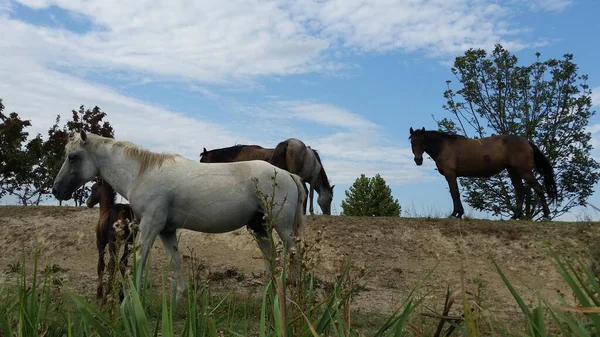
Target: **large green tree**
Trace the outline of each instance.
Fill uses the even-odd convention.
[[[401,208],[397,200],[394,199],[391,193],[391,190],[382,177],[377,173],[375,177],[367,178],[363,173],[356,180],[349,190],[345,191],[346,199],[341,202],[342,211],[342,215],[355,216],[400,216]]]
[[[553,166],[557,181],[558,193],[556,203],[551,206],[552,217],[560,216],[576,206],[585,205],[587,199],[593,192],[593,187],[600,177],[598,170],[600,166],[590,155],[592,148],[590,143],[591,135],[585,129],[590,118],[595,113],[591,109],[591,91],[587,83],[588,75],[579,75],[572,54],[566,54],[560,59],[540,60],[540,54],[536,53],[537,58],[531,65],[519,65],[517,57],[506,50],[498,44],[490,55],[483,49],[469,49],[464,55],[457,57],[451,70],[461,87],[455,92],[450,86],[451,81],[447,81],[448,87],[444,94],[447,102],[443,107],[451,116],[437,122],[441,130],[459,133],[472,138],[481,138],[496,134],[514,134],[522,136],[536,144],[548,158]],[[511,216],[516,204],[509,177],[505,170],[502,174],[489,178],[461,178],[460,182],[466,193],[466,202],[475,209],[498,215]],[[532,220],[541,216],[541,205],[531,188],[527,188],[524,203],[524,215]]]
[[[37,204],[50,194],[53,182],[61,167],[65,157],[64,149],[70,134],[83,130],[107,137],[114,138],[114,130],[108,121],[103,121],[107,114],[96,106],[92,109],[86,109],[83,105],[77,110],[72,110],[72,118],[60,127],[60,114],[56,118],[55,123],[48,129],[48,137],[44,140],[40,134],[28,141],[29,133],[24,130],[32,124],[29,120],[23,120],[14,112],[7,116],[3,114],[4,107],[0,98],[0,140],[3,145],[0,149],[0,197],[9,194],[16,196],[22,205]],[[73,198],[76,206],[81,205],[89,195],[90,190],[89,186],[84,186],[75,192]]]
[[[8,194],[12,194],[19,188],[20,184],[19,180],[22,179],[23,173],[26,170],[27,162],[26,154],[23,148],[26,143],[29,134],[26,130],[32,123],[28,120],[23,120],[15,111],[6,116],[3,112],[5,108],[0,98],[0,145],[0,183],[0,198]]]

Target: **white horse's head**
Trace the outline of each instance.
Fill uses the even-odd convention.
[[[92,152],[91,141],[83,130],[79,134],[71,137],[65,148],[66,156],[65,160],[61,168],[54,181],[52,193],[58,200],[67,200],[71,199],[73,192],[86,183],[94,179],[99,173],[98,166],[95,157]]]
[[[331,205],[333,197],[333,189],[335,185],[331,185],[331,189],[323,188],[319,194],[317,198],[317,202],[325,215],[331,215]]]

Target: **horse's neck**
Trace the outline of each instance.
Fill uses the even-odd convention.
[[[140,164],[136,159],[126,156],[122,148],[118,147],[112,148],[112,144],[99,146],[95,153],[100,175],[115,191],[125,198],[129,200],[129,192],[137,177],[140,168]]]
[[[443,147],[446,140],[445,140],[441,138],[437,139],[435,138],[431,138],[424,142],[423,149],[431,158],[435,161],[439,155]]]
[[[315,180],[315,184],[313,187],[316,192],[320,194],[322,190],[327,188],[327,187],[324,181],[325,179],[323,176],[323,171],[322,167],[318,161],[317,160],[317,165],[319,165],[319,172],[318,170],[317,176]]]
[[[115,203],[114,198],[113,190],[110,186],[105,183],[100,193],[100,210],[103,211],[110,209]]]

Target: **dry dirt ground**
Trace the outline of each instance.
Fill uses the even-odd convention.
[[[368,218],[333,216],[309,216],[307,233],[322,230],[323,236],[315,270],[318,277],[324,280],[332,280],[351,255],[356,269],[374,267],[363,283],[365,288],[354,300],[354,307],[366,312],[390,313],[397,308],[408,291],[438,264],[434,272],[421,290],[422,294],[429,293],[427,304],[436,308],[443,304],[447,286],[451,291],[461,288],[461,261],[465,268],[464,280],[468,290],[474,291],[480,285],[481,305],[500,318],[517,316],[519,309],[491,262],[496,260],[516,289],[530,305],[537,303],[537,293],[556,304],[556,295],[561,295],[571,302],[573,297],[556,271],[548,255],[547,242],[558,252],[565,256],[581,255],[598,245],[600,223],[529,222],[410,218]],[[95,293],[97,255],[94,230],[98,215],[98,208],[0,206],[0,283],[8,281],[8,266],[21,260],[23,251],[28,252],[29,259],[35,247],[41,248],[40,265],[56,264],[62,269],[61,276],[64,285],[75,289],[83,295],[93,297]],[[187,262],[194,253],[207,273],[238,271],[245,276],[238,276],[230,272],[232,280],[221,280],[221,290],[233,290],[239,294],[250,294],[257,291],[260,278],[251,276],[262,272],[263,266],[259,251],[250,234],[244,229],[225,234],[207,234],[181,230],[180,251]],[[169,265],[158,239],[153,246],[151,265],[154,284],[160,284],[160,273]]]

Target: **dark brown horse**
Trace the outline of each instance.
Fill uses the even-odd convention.
[[[272,148],[266,148],[256,145],[236,145],[234,146],[207,151],[205,147],[200,155],[200,162],[204,163],[231,162],[258,160],[269,161],[273,153],[274,149]]]
[[[92,188],[91,194],[86,203],[89,208],[93,208],[96,204],[100,203],[99,220],[96,227],[96,239],[98,254],[98,259],[97,270],[98,274],[97,297],[106,300],[103,290],[103,277],[105,266],[104,258],[106,245],[109,245],[108,283],[109,287],[113,285],[117,245],[117,240],[124,246],[119,265],[119,269],[122,275],[124,275],[131,249],[130,247],[133,243],[134,236],[130,226],[134,219],[133,212],[130,206],[126,204],[115,203],[116,193],[108,183],[101,179],[97,179]],[[120,294],[121,300],[123,295],[121,290]]]
[[[410,137],[415,163],[420,166],[423,162],[423,152],[427,153],[435,162],[439,172],[447,180],[454,205],[452,216],[461,218],[464,213],[457,184],[457,177],[474,177],[485,178],[497,174],[506,169],[508,173],[515,190],[517,204],[513,219],[523,218],[522,211],[524,192],[523,179],[534,189],[539,198],[543,208],[544,218],[550,219],[550,211],[544,195],[544,189],[535,178],[532,172],[534,168],[543,175],[545,189],[551,202],[556,199],[557,191],[553,168],[548,160],[535,144],[522,137],[514,135],[501,135],[478,139],[470,139],[463,136],[442,132],[422,129],[415,131],[410,127]]]
[[[277,148],[266,148],[256,145],[238,145],[230,147],[215,149],[207,151],[205,147],[200,155],[200,162],[206,163],[243,161],[254,160],[261,160],[269,162],[273,165],[298,175],[307,183],[311,186],[310,193],[310,213],[314,215],[313,200],[315,189],[319,195],[317,201],[323,213],[327,215],[331,215],[331,204],[333,196],[333,187],[336,185],[331,185],[324,169],[317,151],[307,146],[301,141],[297,139],[291,138],[277,144]],[[310,191],[305,187],[305,189],[308,195]],[[306,214],[306,203],[304,209],[304,214]]]

